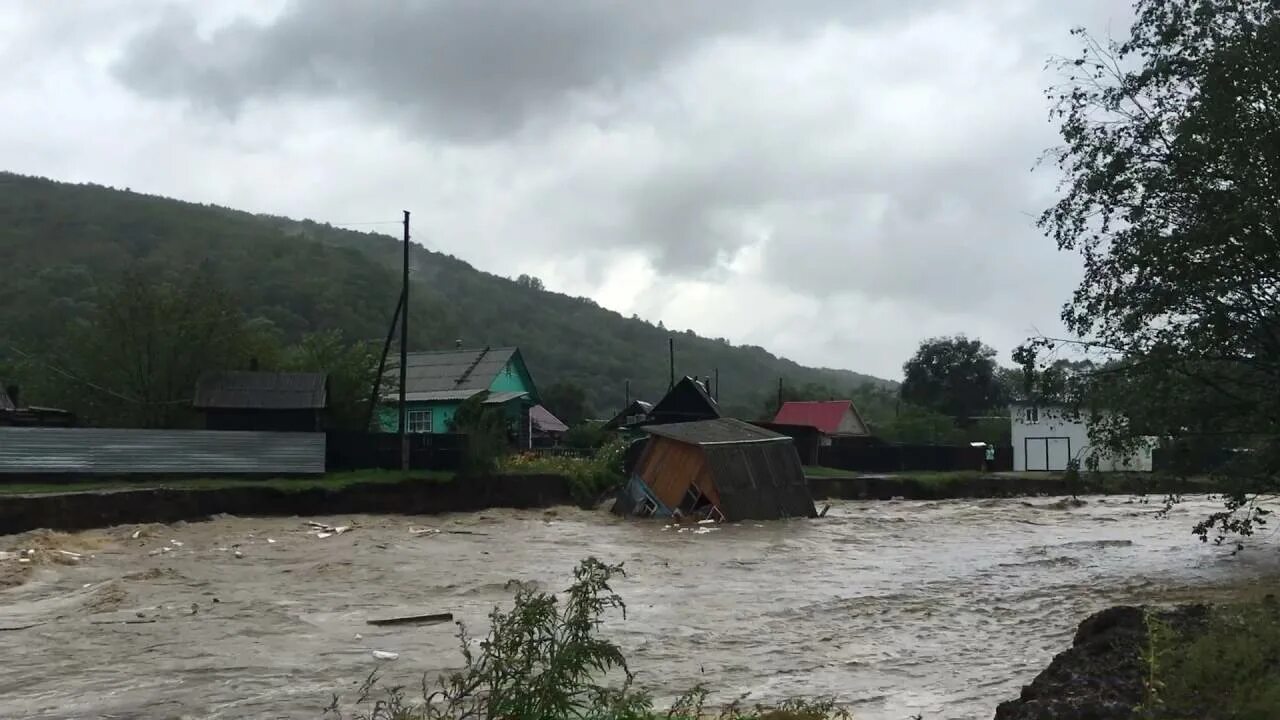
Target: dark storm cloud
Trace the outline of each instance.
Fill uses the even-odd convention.
[[[558,1],[394,0],[360,3],[343,0],[301,0],[291,3],[275,21],[264,25],[240,20],[201,36],[190,13],[171,8],[153,28],[135,38],[126,48],[114,71],[127,86],[154,97],[180,98],[234,115],[246,101],[290,95],[333,96],[371,104],[372,111],[410,119],[417,127],[453,139],[484,140],[520,129],[530,118],[563,106],[581,94],[611,93],[681,57],[710,37],[740,33],[793,33],[835,20],[858,27],[925,11],[937,1],[903,3],[892,0],[709,0],[653,3],[628,0]]]

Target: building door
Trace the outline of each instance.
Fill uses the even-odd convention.
[[[1046,438],[1027,438],[1024,440],[1025,456],[1025,470],[1030,471],[1043,471],[1048,469],[1048,447]]]
[[[1048,470],[1055,471],[1066,471],[1070,457],[1070,442],[1069,438],[1046,438],[1047,446],[1046,453]]]
[[[1070,458],[1070,439],[1065,437],[1039,437],[1025,439],[1025,470],[1032,471],[1066,471]]]

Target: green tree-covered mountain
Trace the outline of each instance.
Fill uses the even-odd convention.
[[[77,185],[0,172],[0,363],[15,350],[39,357],[55,353],[69,323],[88,317],[104,294],[127,272],[139,272],[178,281],[197,272],[211,273],[234,295],[247,317],[274,328],[285,340],[292,341],[311,331],[337,329],[350,339],[381,340],[386,334],[399,291],[400,244],[394,237],[174,200],[92,185]],[[582,387],[595,414],[603,416],[622,406],[625,380],[630,379],[632,397],[655,399],[666,389],[668,374],[667,339],[675,337],[677,374],[708,375],[719,368],[722,405],[742,415],[754,415],[782,376],[789,385],[817,384],[846,393],[867,384],[885,388],[887,381],[845,370],[807,368],[758,348],[669,330],[600,307],[591,300],[541,290],[539,282],[516,281],[479,271],[461,260],[414,245],[412,254],[411,349],[450,348],[460,338],[467,347],[519,345],[540,385],[569,381]]]

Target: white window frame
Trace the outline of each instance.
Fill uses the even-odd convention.
[[[427,434],[433,432],[433,412],[430,408],[425,410],[411,410],[407,411],[407,433],[420,434]]]

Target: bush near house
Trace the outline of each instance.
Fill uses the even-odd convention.
[[[590,458],[560,457],[545,457],[532,453],[526,453],[507,456],[499,464],[499,472],[518,474],[550,474],[566,476],[569,480],[575,500],[585,503],[595,501],[603,494],[619,488],[624,480],[623,461],[628,444],[625,440],[615,439],[600,447]]]

